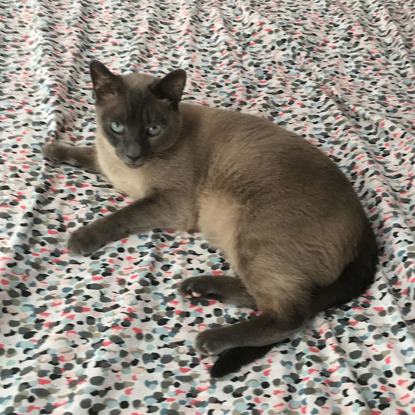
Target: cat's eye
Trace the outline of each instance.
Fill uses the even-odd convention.
[[[161,127],[158,125],[153,125],[149,127],[148,126],[147,132],[149,136],[155,136],[159,135],[161,131]]]
[[[115,121],[113,121],[110,126],[111,126],[112,131],[118,134],[119,134],[123,133],[125,128],[123,124]]]

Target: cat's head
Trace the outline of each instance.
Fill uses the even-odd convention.
[[[186,82],[186,74],[184,70],[176,70],[159,79],[147,75],[135,73],[124,76],[115,75],[111,72],[101,63],[95,60],[90,63],[90,69],[96,100],[96,108],[97,122],[103,134],[115,149],[117,155],[129,168],[136,168],[170,148],[176,143],[180,132],[181,124],[181,118],[178,105]]]

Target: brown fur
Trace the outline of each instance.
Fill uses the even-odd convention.
[[[329,306],[346,301],[360,294],[372,282],[376,264],[376,244],[361,205],[350,184],[333,162],[304,139],[264,119],[241,113],[179,103],[184,84],[184,71],[174,71],[161,80],[146,75],[132,74],[122,77],[111,74],[102,64],[92,62],[91,73],[97,98],[97,117],[96,154],[61,145],[52,143],[43,150],[46,156],[54,160],[99,169],[116,187],[137,200],[133,204],[78,230],[71,236],[69,247],[74,253],[88,254],[112,240],[159,227],[181,230],[200,229],[212,244],[224,250],[240,279],[203,277],[193,278],[183,282],[180,291],[187,298],[209,297],[244,305],[256,305],[261,312],[259,317],[235,325],[200,333],[196,345],[203,353],[216,354],[232,348],[267,346],[295,333],[319,308],[315,302]],[[123,120],[126,130],[121,138],[109,130],[108,123],[115,118]],[[150,137],[144,127],[161,123],[163,129],[158,137]],[[353,286],[344,294],[349,283]]]

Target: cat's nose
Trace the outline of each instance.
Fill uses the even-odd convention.
[[[125,154],[128,159],[132,162],[135,162],[142,157],[142,148],[140,144],[134,141],[128,143],[125,149]]]
[[[126,155],[129,160],[134,162],[141,158],[141,154],[126,154]]]

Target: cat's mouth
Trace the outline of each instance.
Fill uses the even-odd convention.
[[[118,157],[128,168],[135,169],[141,167],[145,162],[145,158],[143,157],[139,157],[138,159],[134,160],[132,160],[124,155],[119,153],[117,150],[116,153]]]
[[[141,167],[144,163],[145,162],[143,158],[141,158],[135,161],[130,161],[124,160],[125,165],[130,168],[133,169],[135,169]]]

